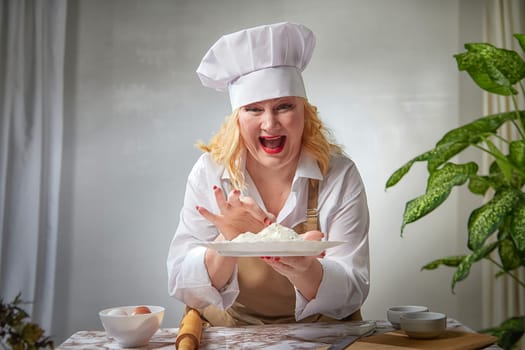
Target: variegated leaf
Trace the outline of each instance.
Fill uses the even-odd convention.
[[[523,51],[525,51],[525,34],[514,34],[513,36],[517,39]]]
[[[448,196],[450,192],[443,189],[434,189],[433,191],[427,192],[423,195],[413,199],[407,202],[405,208],[401,230],[402,235],[405,226],[410,223],[413,222],[426,215],[436,208],[445,201]]]
[[[512,166],[509,162],[504,154],[488,139],[484,140],[490,151],[495,158],[495,161],[503,174],[505,179],[505,184],[510,184],[512,175]]]
[[[470,145],[474,145],[482,142],[487,137],[491,135],[495,135],[503,123],[517,118],[516,113],[510,112],[505,113],[496,114],[483,117],[448,132],[440,139],[436,145],[434,155],[428,161],[428,171],[432,172],[444,163],[462,151]]]
[[[464,184],[472,174],[475,174],[478,168],[474,162],[469,163],[457,165],[458,164],[448,163],[442,168],[431,174],[429,177],[426,193],[406,203],[401,232],[402,233],[404,228],[407,224],[416,220],[426,215],[443,203],[449,195],[453,187]]]
[[[491,234],[495,232],[504,219],[512,210],[515,204],[517,203],[521,196],[521,191],[513,188],[506,188],[494,194],[496,195],[491,200],[481,207],[473,211],[469,217],[468,226],[469,235],[468,240],[468,248],[474,251],[480,248]]]
[[[518,140],[510,143],[509,148],[509,157],[512,162],[517,166],[521,167],[525,167],[525,141],[523,140]]]
[[[431,150],[417,156],[405,164],[394,172],[389,178],[386,183],[386,188],[392,187],[398,183],[408,172],[411,168],[414,163],[420,161],[425,161],[433,157],[432,150]]]
[[[520,266],[521,260],[513,243],[510,239],[499,240],[500,242],[498,249],[499,254],[501,262],[505,271],[509,271],[514,269]]]
[[[466,71],[476,83],[480,87],[485,90],[500,95],[514,95],[518,92],[511,86],[525,77],[525,63],[521,57],[515,51],[499,48],[487,43],[472,43],[464,45],[468,52],[455,55],[459,70]]]
[[[510,225],[510,232],[511,238],[514,243],[516,247],[521,253],[525,253],[525,201],[521,200],[515,208],[513,212],[512,219]]]
[[[453,292],[456,284],[456,283],[463,280],[469,275],[473,260],[473,256],[469,255],[459,264],[453,276],[452,281],[452,290]]]
[[[498,338],[497,344],[503,349],[514,349],[517,342],[518,342],[525,332],[525,316],[515,316],[517,317],[512,317],[502,322],[499,326],[495,327],[487,328],[480,330],[481,333],[490,333]]]
[[[480,195],[484,195],[489,188],[491,187],[491,183],[487,176],[472,176],[469,180],[468,188],[472,193]]]
[[[437,146],[450,143],[459,143],[476,144],[482,142],[488,135],[495,135],[497,131],[501,126],[504,123],[508,121],[517,119],[517,116],[515,112],[507,112],[505,113],[499,113],[479,118],[472,122],[451,130],[445,134],[437,144]]]
[[[449,142],[451,143],[444,143],[439,145],[434,148],[435,152],[434,153],[434,157],[428,160],[427,167],[428,171],[431,173],[433,172],[450,159],[461,152],[469,146],[469,144],[465,142],[459,142],[455,143]]]
[[[409,171],[415,162],[428,161],[427,167],[429,172],[433,172],[450,159],[462,151],[470,145],[474,145],[482,142],[485,137],[495,134],[501,125],[507,121],[515,119],[519,117],[513,112],[507,112],[483,117],[450,131],[437,143],[435,148],[417,156],[395,171],[389,178],[386,183],[386,188],[396,185]],[[525,112],[521,112],[524,119],[525,117]]]
[[[452,278],[452,291],[454,290],[456,283],[466,278],[470,272],[471,267],[473,263],[479,261],[487,256],[499,246],[499,242],[494,242],[490,244],[481,247],[469,255],[466,256],[460,263]]]
[[[429,263],[428,263],[421,268],[421,270],[432,270],[436,269],[441,265],[447,266],[450,267],[457,267],[466,256],[464,255],[460,255],[462,256],[451,256],[435,260]]]
[[[462,185],[473,175],[478,171],[478,165],[474,162],[468,162],[470,163],[460,164],[448,163],[440,169],[434,172],[430,175],[428,179],[427,190],[432,190],[436,188],[447,188],[451,190],[453,186],[457,186]]]
[[[472,260],[473,262],[477,262],[489,256],[490,253],[496,249],[499,245],[499,241],[495,241],[487,245],[485,245],[475,251],[471,254],[472,256]]]

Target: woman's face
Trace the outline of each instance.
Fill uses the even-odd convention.
[[[288,166],[296,166],[301,150],[304,125],[304,104],[301,98],[290,96],[251,103],[240,108],[239,117],[240,132],[248,152],[249,161],[253,160],[263,167],[282,168]]]

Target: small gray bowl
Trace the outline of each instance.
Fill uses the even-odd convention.
[[[418,312],[414,313],[410,313],[401,315],[400,320],[401,329],[411,338],[422,339],[429,339],[436,338],[444,332],[446,328],[446,315],[442,313],[432,312]]]
[[[425,312],[429,310],[427,306],[405,305],[400,306],[395,306],[388,308],[387,313],[387,319],[392,325],[395,329],[400,329],[400,316],[407,313],[421,312]]]

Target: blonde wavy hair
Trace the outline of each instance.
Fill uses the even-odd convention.
[[[240,158],[245,148],[240,132],[239,121],[239,109],[236,109],[232,114],[226,117],[219,130],[211,139],[207,145],[201,141],[195,145],[204,152],[209,152],[214,160],[225,167],[229,173],[230,179],[234,188],[239,189],[244,188],[245,182],[242,171],[239,167]],[[331,131],[325,127],[319,117],[317,107],[313,106],[306,99],[302,98],[304,105],[305,122],[302,139],[303,149],[316,159],[323,175],[326,174],[332,154],[343,154],[342,147],[332,141],[333,139]]]

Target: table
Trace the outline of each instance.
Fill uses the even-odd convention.
[[[295,350],[322,349],[340,339],[344,331],[343,325],[337,324],[323,324],[309,323],[299,324],[252,326],[231,328],[227,327],[211,327],[203,329],[200,350],[223,350],[252,349],[281,350],[290,349]],[[67,350],[92,349],[119,349],[117,342],[107,337],[105,331],[80,331],[75,333],[56,349]],[[148,346],[141,349],[174,349],[178,328],[161,328],[152,338]],[[394,330],[388,321],[377,320],[376,323],[378,332],[386,332]],[[473,331],[453,319],[447,319],[447,328]],[[500,349],[496,344],[484,349],[496,350]]]

